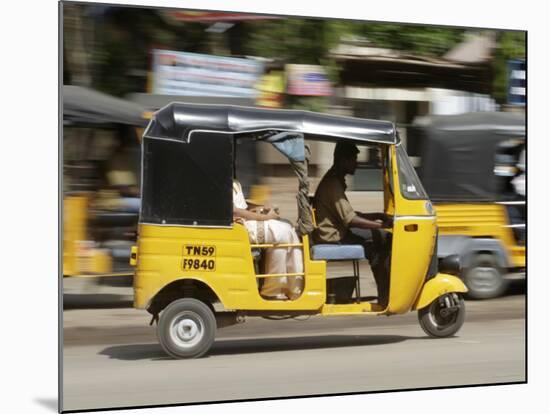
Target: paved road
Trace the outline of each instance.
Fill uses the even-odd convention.
[[[517,294],[494,300],[466,302],[467,314],[465,325],[456,337],[447,339],[428,339],[418,325],[415,314],[389,317],[313,317],[306,321],[271,321],[250,317],[245,324],[219,329],[217,341],[208,357],[196,360],[173,360],[166,357],[156,340],[154,328],[148,326],[147,313],[131,309],[74,309],[64,311],[64,410],[104,407],[213,401],[395,389],[525,381],[525,296]]]

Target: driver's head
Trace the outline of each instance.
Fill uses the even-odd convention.
[[[355,171],[357,164],[357,155],[359,152],[355,144],[349,143],[350,142],[338,141],[335,147],[334,154],[334,165],[338,167],[344,174],[348,174],[353,175]]]

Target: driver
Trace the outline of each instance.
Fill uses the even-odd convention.
[[[354,175],[357,164],[357,155],[359,151],[355,145],[348,142],[339,141],[335,147],[333,164],[321,180],[315,193],[313,201],[317,223],[317,227],[313,234],[313,243],[344,244],[362,244],[369,262],[377,285],[378,295],[378,303],[383,306],[387,305],[389,290],[389,264],[391,249],[391,239],[390,234],[379,230],[392,227],[392,218],[382,213],[367,213],[355,212],[345,194],[346,187],[345,178],[346,174]]]

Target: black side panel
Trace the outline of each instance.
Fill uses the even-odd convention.
[[[141,221],[146,223],[210,226],[230,226],[232,221],[233,136],[229,134],[203,133],[195,133],[189,143],[149,139],[145,138],[143,145],[143,179]]]
[[[475,131],[448,131],[432,129],[429,133],[430,142],[425,142],[421,170],[422,181],[432,201],[494,201],[496,197],[496,179],[494,172],[496,148],[502,137],[490,131],[484,133],[482,137]]]

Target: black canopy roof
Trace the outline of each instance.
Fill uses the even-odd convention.
[[[449,132],[456,131],[469,131],[473,134],[477,132],[480,136],[487,136],[488,132],[508,136],[525,136],[525,114],[521,112],[474,112],[456,115],[440,115],[418,118],[415,122],[415,126],[440,130],[447,131],[447,134],[441,135],[441,139],[446,139],[450,141],[454,139],[454,135]]]
[[[144,107],[136,103],[112,96],[90,89],[73,85],[64,85],[62,90],[63,98],[63,118],[64,124],[96,125],[115,124],[120,124],[145,127],[148,121],[143,118]]]
[[[427,117],[416,120],[413,133],[420,139],[421,157],[420,175],[423,183],[431,199],[435,201],[486,201],[499,199],[504,195],[499,193],[499,183],[494,171],[496,158],[499,146],[504,141],[525,137],[525,117],[523,113],[480,112],[465,114]]]
[[[241,133],[268,130],[290,131],[352,140],[358,143],[365,142],[396,143],[396,137],[394,125],[390,122],[331,115],[298,110],[267,109],[236,106],[180,103],[172,103],[156,112],[144,136],[151,138],[172,139],[187,141],[191,133],[196,130],[225,131],[223,132]]]

